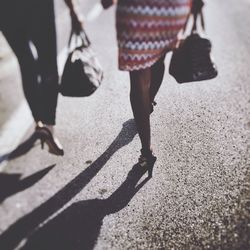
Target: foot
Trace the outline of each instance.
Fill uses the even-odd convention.
[[[58,139],[53,136],[53,126],[43,125],[42,121],[37,123],[36,132],[38,136],[41,141],[42,146],[42,150],[44,147],[44,143],[48,146],[49,150],[50,153],[53,154],[63,156],[64,154],[63,148],[61,144]]]
[[[141,154],[139,158],[138,163],[141,167],[147,168],[149,177],[152,177],[152,173],[154,164],[157,158],[153,155],[152,150],[143,150],[142,148],[141,153]]]
[[[50,131],[53,136],[54,134],[54,127],[55,126],[51,125],[44,124],[44,128],[45,127]]]

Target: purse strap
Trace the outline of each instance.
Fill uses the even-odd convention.
[[[202,9],[201,9],[199,13],[197,13],[193,14],[193,26],[191,32],[192,34],[198,31],[197,30],[198,17],[200,17],[200,24],[203,31],[205,31],[205,28],[204,17]]]
[[[192,8],[190,13],[189,14],[182,30],[183,34],[186,33],[188,24],[190,19],[192,19],[193,22],[192,27],[190,33],[191,34],[197,33],[199,31],[197,30],[198,24],[198,20],[200,20],[200,25],[203,31],[205,31],[205,25],[203,11],[204,2],[201,0],[192,0],[193,2]]]
[[[79,40],[80,38],[81,45],[78,46],[80,47],[86,48],[88,47],[92,44],[91,43],[87,35],[85,30],[83,29],[79,34],[75,34],[77,33],[73,31],[73,30],[72,28],[70,35],[68,43],[68,50],[70,50],[74,36],[75,38],[75,45],[77,45],[77,43]]]

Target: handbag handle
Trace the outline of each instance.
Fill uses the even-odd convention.
[[[201,9],[199,13],[197,13],[193,14],[193,26],[191,32],[192,34],[196,32],[197,32],[197,25],[198,21],[197,20],[199,15],[200,17],[200,22],[202,30],[205,31],[205,27],[204,18],[203,12]]]
[[[193,22],[193,23],[190,34],[192,34],[197,33],[198,19],[199,16],[200,18],[200,25],[203,31],[205,31],[205,25],[203,12],[202,7],[203,9],[204,4],[202,0],[193,0],[193,5],[191,11],[188,16],[184,26],[182,30],[183,31],[183,35],[187,30],[187,26],[190,19],[192,18]]]
[[[72,43],[73,37],[75,37],[75,43],[76,45],[79,38],[80,38],[81,43],[80,47],[86,48],[90,46],[91,44],[91,43],[87,35],[85,30],[84,29],[78,34],[75,33],[73,29],[72,28],[70,35],[68,43],[68,47],[69,51]]]

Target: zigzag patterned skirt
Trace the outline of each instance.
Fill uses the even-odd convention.
[[[119,69],[122,70],[131,71],[143,69],[150,67],[169,51],[173,49],[176,43],[178,34],[185,24],[188,15],[190,11],[191,0],[119,0],[116,13],[116,23],[119,52]]]

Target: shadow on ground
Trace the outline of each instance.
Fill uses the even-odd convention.
[[[32,134],[32,135],[23,142],[17,146],[14,150],[10,152],[0,156],[0,163],[4,161],[8,161],[13,160],[21,156],[26,154],[27,153],[34,147],[36,142],[38,139],[35,133]]]
[[[117,191],[106,200],[96,200],[84,201],[74,204],[54,219],[40,228],[40,225],[46,221],[80,192],[96,175],[105,165],[112,156],[121,148],[129,144],[137,134],[134,120],[131,119],[124,123],[122,129],[115,139],[103,154],[98,158],[88,167],[62,189],[58,191],[55,195],[30,213],[23,217],[13,224],[4,232],[0,236],[0,249],[10,250],[15,248],[26,238],[27,244],[22,248],[27,249],[75,249],[66,244],[75,244],[76,249],[92,249],[99,234],[103,218],[110,213],[114,213],[127,205],[130,200],[143,185],[148,178],[136,187],[136,184],[145,172],[144,170],[133,167],[125,181]],[[43,246],[39,247],[41,240],[50,241],[52,237],[54,240],[50,243],[56,246]],[[58,231],[58,235],[50,235],[54,230]],[[67,227],[67,232],[63,230]],[[48,243],[42,242],[46,245]]]
[[[122,184],[109,198],[101,200],[99,199],[80,201],[72,205],[35,232],[28,240],[26,244],[20,249],[25,250],[38,250],[53,249],[68,250],[72,249],[76,250],[89,249],[93,249],[98,238],[104,217],[110,214],[115,213],[127,206],[133,197],[144,185],[150,178],[148,176],[138,184],[139,181],[146,171],[140,165],[135,165],[129,173],[126,179]]]
[[[0,173],[0,203],[2,202],[8,197],[19,192],[23,191],[28,188],[32,186],[45,176],[51,169],[55,167],[55,165],[52,165],[42,170],[23,179],[21,179],[21,174],[14,174]]]

